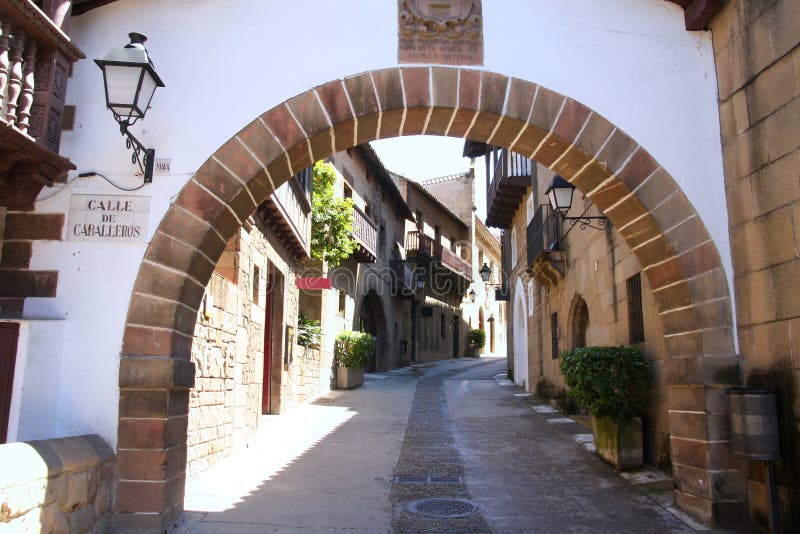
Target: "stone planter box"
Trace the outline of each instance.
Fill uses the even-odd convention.
[[[599,455],[605,460],[619,469],[635,468],[643,466],[643,443],[641,418],[637,417],[621,425],[612,419],[606,418],[592,418],[592,426],[595,446]]]
[[[363,367],[351,368],[353,367],[337,367],[336,382],[338,389],[351,389],[360,386],[364,381],[364,371]]]

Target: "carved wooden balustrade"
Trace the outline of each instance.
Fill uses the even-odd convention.
[[[378,227],[370,218],[366,213],[356,206],[354,206],[353,215],[353,230],[352,234],[358,243],[358,249],[354,252],[353,257],[360,262],[375,262],[377,258]]]
[[[269,225],[273,233],[284,245],[297,262],[310,257],[311,225],[311,215],[310,190],[312,167],[308,167],[283,184],[258,208],[257,212],[264,222]]]
[[[419,231],[408,232],[406,243],[406,250],[410,259],[415,259],[418,261],[425,258],[435,260],[450,271],[469,281],[472,281],[472,267],[469,262],[461,258],[455,253],[439,244],[435,243],[432,238]]]
[[[440,263],[449,269],[453,272],[470,281],[472,280],[472,267],[469,262],[461,258],[455,253],[441,245],[436,246],[436,256]]]
[[[517,208],[524,199],[530,185],[532,168],[530,160],[523,156],[505,149],[501,149],[494,169],[493,176],[487,191],[487,226],[502,228],[510,228],[512,219]]]
[[[59,27],[64,14],[58,9],[69,2],[49,2],[50,14],[58,18],[54,21],[30,0],[4,0],[0,5],[0,205],[13,209],[29,209],[42,187],[65,179],[67,171],[75,167],[66,159],[58,156],[68,76],[72,63],[85,57]]]

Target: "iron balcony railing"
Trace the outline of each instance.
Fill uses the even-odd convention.
[[[472,267],[468,261],[460,257],[455,253],[439,244],[435,243],[432,238],[419,231],[409,232],[406,241],[406,252],[412,255],[422,254],[436,260],[444,267],[468,280],[472,281]]]
[[[561,251],[561,220],[559,216],[548,204],[539,206],[527,228],[526,242],[527,246],[527,255],[528,265],[532,265],[539,254],[543,251]]]
[[[352,235],[372,258],[377,258],[378,226],[366,214],[366,213],[356,206],[354,206],[353,215],[353,230]]]
[[[406,261],[400,260],[390,260],[390,267],[392,274],[392,287],[394,295],[407,296],[412,296],[415,289],[415,274],[413,269]]]

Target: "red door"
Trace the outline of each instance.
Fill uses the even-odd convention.
[[[271,414],[271,384],[272,378],[271,374],[272,352],[273,292],[274,294],[274,276],[268,272],[266,290],[265,313],[264,340],[264,362],[263,379],[262,402],[262,414]]]
[[[11,400],[17,347],[17,343],[19,327],[19,323],[0,323],[0,444],[5,443],[7,438],[7,429],[9,421]]]

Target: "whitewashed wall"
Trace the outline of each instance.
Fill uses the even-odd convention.
[[[77,106],[75,131],[64,133],[61,152],[76,164],[79,172],[97,171],[127,188],[140,184],[111,114],[104,109],[101,74],[92,60],[127,42],[127,31],[138,31],[150,37],[146,45],[166,86],[157,92],[147,118],[133,129],[144,143],[172,162],[172,176],[156,176],[153,184],[131,194],[152,197],[148,237],[154,231],[174,195],[205,159],[242,127],[274,105],[324,82],[369,70],[397,66],[396,0],[169,0],[120,0],[71,20],[71,36],[89,58],[76,64],[69,86],[68,103]],[[573,98],[598,111],[640,143],[676,178],[703,218],[720,251],[729,276],[731,271],[716,98],[716,80],[709,33],[685,32],[682,10],[663,0],[506,0],[484,2],[485,69],[535,82]],[[60,270],[57,299],[28,299],[25,317],[65,319],[63,348],[48,355],[55,363],[44,372],[58,373],[58,402],[34,428],[20,424],[19,435],[27,438],[92,432],[116,443],[118,359],[128,301],[146,243],[114,245],[66,242],[36,243],[31,268]],[[71,193],[125,194],[97,178],[82,178],[36,207],[43,212],[67,212]],[[45,392],[27,391],[17,403],[54,402]]]

